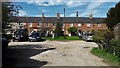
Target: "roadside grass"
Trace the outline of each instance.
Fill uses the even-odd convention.
[[[103,58],[103,61],[108,63],[112,65],[117,65],[117,67],[120,63],[120,58],[117,58],[119,57],[112,54],[108,53],[104,50],[96,48],[93,48],[91,52],[95,55],[101,58]]]
[[[63,41],[76,40],[80,40],[82,38],[78,39],[80,38],[77,36],[70,36],[72,37],[66,36],[66,38],[63,37],[65,36],[61,36],[59,37],[54,37],[56,38],[48,37],[43,37],[47,40],[55,40],[62,41],[63,39]]]

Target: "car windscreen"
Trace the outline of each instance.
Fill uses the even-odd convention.
[[[31,35],[31,36],[38,37],[39,35],[39,33],[35,32],[34,31]]]
[[[89,36],[90,36],[94,35],[91,33],[86,34]]]
[[[19,34],[23,34],[24,33],[24,29],[19,29],[17,30],[13,33],[18,35]]]

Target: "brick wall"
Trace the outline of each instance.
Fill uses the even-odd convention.
[[[89,22],[90,26],[86,26],[89,24],[87,23],[81,23],[81,27],[80,25],[79,27],[77,23],[73,23],[73,26],[76,27],[78,26],[78,29],[82,31],[86,31],[97,30],[106,30],[107,28],[106,23],[99,23],[101,24],[94,23],[90,24]],[[37,22],[33,22],[32,25],[32,27],[29,27],[29,30],[32,31],[34,29],[41,29],[39,28],[43,26],[52,28],[54,31],[55,27],[55,26],[53,26],[53,23],[48,23],[48,26],[46,26],[46,23],[42,23],[40,27]],[[68,34],[68,30],[67,32],[68,28],[72,27],[71,26],[71,23],[66,23],[66,34]],[[54,25],[56,25],[56,23],[54,23]],[[65,27],[64,25],[63,30]],[[98,25],[99,25],[99,26],[98,27]],[[38,28],[38,26],[39,26],[39,27]]]

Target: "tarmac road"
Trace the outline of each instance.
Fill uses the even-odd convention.
[[[41,52],[38,52],[38,53],[27,56],[30,60],[40,61],[41,63],[41,61],[45,61],[46,63],[42,65],[45,66],[110,66],[103,62],[104,61],[100,58],[99,58],[91,53],[91,49],[94,47],[97,47],[97,44],[93,42],[77,41],[47,41],[49,40],[42,42],[11,42],[9,43],[9,47],[14,48],[16,46],[20,46],[15,48],[24,49],[24,48],[27,49],[37,49],[35,50],[43,49],[47,49]],[[35,52],[30,50],[28,51],[24,51],[22,50],[24,54],[19,55],[21,54],[16,53],[20,56],[19,57],[23,58],[24,56],[25,55],[30,54]],[[21,64],[19,61],[18,66],[21,65],[24,65],[22,66],[26,65],[26,64],[23,63]],[[29,65],[33,65],[33,66],[36,64],[34,64],[30,63],[31,64],[27,64],[29,66]],[[39,66],[39,63],[38,64],[35,65],[37,65]],[[21,47],[22,46],[24,47]]]

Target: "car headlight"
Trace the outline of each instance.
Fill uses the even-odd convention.
[[[14,35],[11,37],[16,37]]]
[[[23,37],[23,35],[20,36]]]
[[[39,38],[41,37],[36,37]]]

